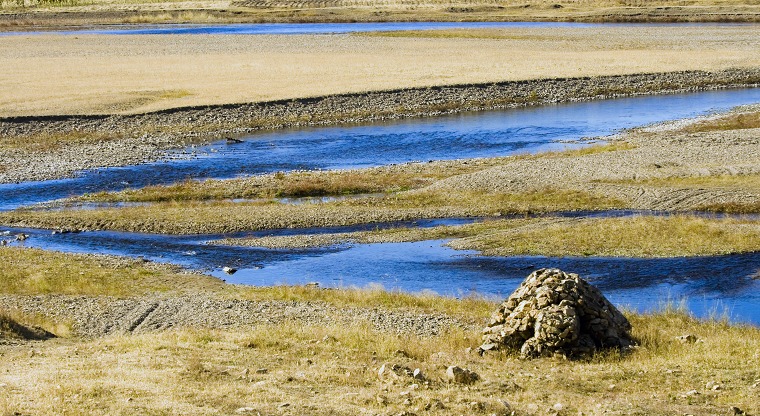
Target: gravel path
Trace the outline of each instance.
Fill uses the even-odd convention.
[[[183,296],[151,296],[121,299],[109,297],[97,297],[54,295],[34,296],[0,295],[0,309],[17,310],[29,315],[42,315],[57,321],[72,322],[75,335],[90,338],[114,334],[137,333],[180,327],[205,328],[240,328],[264,324],[286,323],[354,325],[367,322],[379,331],[403,335],[433,336],[454,327],[481,328],[483,322],[464,322],[447,315],[375,308],[338,308],[321,302],[273,301],[254,301],[217,298],[205,295]]]
[[[74,144],[46,151],[0,147],[0,183],[9,183],[70,177],[80,170],[111,166],[123,166],[158,160],[169,157],[193,157],[188,154],[168,153],[169,149],[184,149],[188,144],[205,142],[231,135],[241,135],[264,129],[363,122],[412,117],[426,117],[461,112],[610,98],[624,96],[671,93],[712,89],[754,86],[760,85],[760,67],[713,72],[695,71],[583,78],[553,79],[396,90],[248,104],[182,108],[135,115],[23,117],[0,119],[0,138],[31,142],[38,137],[75,134],[80,135],[105,135],[116,139],[94,143]]]

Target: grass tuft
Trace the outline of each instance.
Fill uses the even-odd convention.
[[[450,246],[460,249],[477,249],[488,255],[598,256],[647,257],[667,257],[713,255],[760,251],[760,226],[759,222],[727,219],[709,219],[685,215],[677,215],[668,217],[639,216],[627,218],[612,218],[554,221],[522,228],[502,230],[453,241]]]

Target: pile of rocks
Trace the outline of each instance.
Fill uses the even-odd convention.
[[[480,348],[481,353],[491,350],[508,349],[519,350],[522,356],[526,358],[550,355],[557,353],[573,356],[589,354],[600,348],[625,348],[633,344],[630,334],[631,326],[627,319],[605,298],[599,290],[575,274],[568,274],[556,269],[541,269],[531,274],[506,301],[502,303],[489,324],[484,330],[484,343]]]

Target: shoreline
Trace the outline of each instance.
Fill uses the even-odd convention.
[[[191,144],[198,144],[270,130],[377,122],[391,120],[440,116],[475,111],[485,111],[616,98],[738,88],[760,87],[760,68],[735,68],[719,71],[686,71],[573,78],[559,78],[428,87],[344,94],[276,101],[177,108],[133,115],[89,115],[33,116],[0,118],[0,137],[28,146],[10,146],[0,141],[0,164],[7,166],[0,174],[0,184],[57,179],[73,176],[77,171],[105,167],[125,166],[162,160]],[[49,150],[35,150],[34,146],[51,138],[55,139]],[[66,139],[74,135],[73,143]]]
[[[633,7],[627,6],[611,7],[587,6],[569,3],[535,7],[519,4],[500,6],[472,3],[452,3],[450,7],[407,9],[380,4],[369,7],[308,7],[284,7],[280,9],[263,8],[259,10],[260,5],[248,6],[251,0],[220,7],[197,4],[195,8],[174,7],[169,3],[158,9],[143,6],[132,10],[107,9],[83,10],[76,7],[64,7],[41,9],[7,8],[0,13],[0,32],[29,28],[49,30],[57,30],[91,26],[103,26],[125,24],[246,24],[273,23],[355,23],[456,21],[543,22],[622,23],[760,23],[760,13],[756,5],[705,5],[692,7],[676,5],[661,7],[655,5]]]

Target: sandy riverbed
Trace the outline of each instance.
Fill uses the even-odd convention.
[[[568,77],[690,70],[717,70],[733,67],[760,67],[760,33],[757,25],[650,26],[644,30],[637,26],[623,26],[584,28],[521,28],[475,32],[475,38],[449,37],[445,38],[379,37],[360,35],[282,35],[250,36],[220,35],[150,35],[128,36],[85,35],[0,36],[0,60],[4,64],[0,75],[0,117],[37,115],[137,113],[183,106],[252,102],[398,88],[558,77]]]

